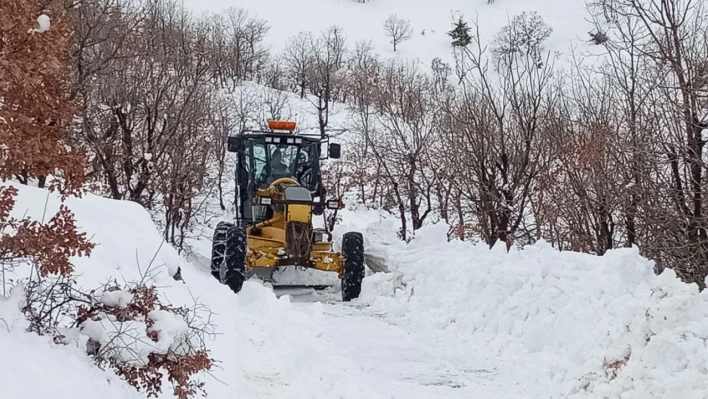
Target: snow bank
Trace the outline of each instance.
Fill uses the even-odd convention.
[[[360,210],[346,213],[338,231],[358,230],[364,233],[367,252],[389,260],[390,274],[379,273],[365,278],[360,303],[418,331],[426,332],[442,346],[466,353],[471,357],[482,357],[512,384],[528,385],[524,390],[531,398],[590,397],[655,398],[662,397],[705,398],[708,392],[708,292],[698,293],[697,286],[681,283],[670,269],[658,277],[653,272],[653,262],[641,257],[636,249],[615,250],[602,257],[569,252],[558,252],[545,243],[506,253],[501,245],[489,250],[486,246],[462,242],[446,242],[447,226],[430,225],[417,232],[415,240],[408,245],[395,240],[396,225],[393,220],[383,219],[374,211]]]
[[[54,345],[50,338],[25,333],[27,322],[20,312],[22,287],[13,288],[11,298],[0,298],[0,323],[5,329],[0,351],[5,359],[11,358],[5,354],[16,354],[11,362],[0,362],[14,372],[0,372],[0,396],[8,397],[62,397],[64,390],[69,398],[94,398],[102,394],[115,398],[144,397],[112,373],[100,371],[85,353],[88,339],[121,348],[112,356],[141,365],[146,363],[148,353],[179,349],[182,338],[189,332],[185,322],[171,314],[167,316],[158,312],[150,316],[155,322],[151,329],[157,333],[158,339],[156,343],[147,337],[147,326],[141,321],[117,322],[113,316],[105,315],[99,321],[87,320],[80,329],[63,331],[67,345]],[[65,204],[75,213],[78,229],[86,233],[90,241],[97,244],[90,257],[76,257],[72,259],[79,288],[85,293],[98,288],[110,280],[122,284],[133,281],[141,281],[160,287],[160,292],[168,298],[164,302],[173,302],[174,306],[190,305],[194,303],[184,283],[176,281],[172,277],[180,267],[184,268],[187,264],[169,245],[165,244],[147,212],[134,202],[108,200],[88,193],[81,198],[68,198]],[[12,215],[46,221],[58,210],[61,203],[58,196],[42,189],[10,183],[19,189]],[[133,295],[122,290],[95,294],[105,306],[125,308],[133,299]],[[31,270],[27,265],[20,265],[11,271],[6,271],[4,277],[10,280],[26,277]],[[43,383],[38,384],[37,379],[41,374]],[[30,390],[25,390],[24,385],[31,385]],[[66,358],[69,364],[61,364]]]
[[[46,374],[46,388],[55,397],[52,385],[65,383],[66,388],[81,392],[78,397],[96,397],[104,385],[113,381],[115,397],[143,397],[115,376],[107,380],[105,376],[113,374],[100,372],[85,353],[88,338],[121,348],[112,356],[141,365],[146,363],[148,353],[180,348],[180,338],[189,331],[183,320],[157,313],[152,318],[156,323],[151,327],[158,335],[157,343],[148,338],[147,326],[141,321],[117,322],[113,316],[106,315],[97,321],[90,320],[81,325],[81,331],[66,331],[68,346],[53,345],[49,338],[23,333],[28,325],[18,310],[21,287],[16,287],[13,295],[0,311],[11,334],[2,342],[18,348],[12,352],[0,351],[0,353],[22,353],[27,350],[30,357],[22,364],[6,363],[18,373],[27,374],[25,378],[13,378],[13,374],[0,372],[0,387],[18,387],[31,382],[35,384],[34,375]],[[86,292],[98,288],[110,280],[118,282],[143,281],[159,287],[164,295],[177,306],[193,304],[185,285],[171,278],[179,268],[187,265],[173,249],[165,244],[147,212],[137,204],[125,201],[114,201],[88,194],[80,198],[68,198],[65,204],[75,213],[78,229],[97,245],[89,258],[76,257],[72,259],[79,288]],[[36,220],[46,220],[57,211],[61,203],[56,195],[38,188],[16,185],[19,191],[12,214],[16,217],[29,217]],[[126,307],[133,299],[132,295],[122,290],[95,294],[106,307]],[[67,353],[82,365],[75,372],[56,363]],[[7,273],[8,279],[26,277],[30,270],[28,266],[20,265],[11,273]],[[55,367],[63,369],[59,377],[53,377]],[[86,390],[77,389],[77,381],[88,386]],[[65,378],[65,382],[49,383],[56,378]],[[50,367],[39,373],[33,371],[39,367]],[[39,393],[28,397],[50,397]],[[39,359],[45,359],[34,366],[29,364]],[[31,351],[26,348],[35,345]]]
[[[334,397],[358,399],[363,391],[371,399],[384,398],[366,386],[367,380],[356,363],[339,355],[333,355],[336,345],[321,338],[328,327],[320,304],[304,307],[296,307],[287,295],[278,299],[271,289],[255,281],[247,281],[239,295],[235,295],[225,286],[218,283],[207,271],[188,264],[169,246],[165,244],[147,212],[136,204],[86,195],[83,199],[70,198],[66,205],[75,212],[78,228],[98,244],[91,258],[74,258],[79,284],[86,289],[98,288],[109,280],[116,280],[119,284],[144,278],[158,286],[162,302],[191,307],[197,302],[209,306],[210,312],[202,312],[197,323],[212,322],[214,334],[207,337],[206,345],[217,362],[211,371],[198,376],[204,383],[210,398],[291,398],[326,399]],[[84,352],[86,340],[91,337],[100,342],[106,342],[115,336],[116,328],[131,329],[142,339],[130,343],[132,351],[121,353],[129,361],[139,361],[148,348],[139,343],[149,342],[153,349],[164,350],[169,347],[178,351],[184,339],[184,324],[170,314],[158,311],[149,314],[159,338],[157,344],[144,338],[145,326],[134,323],[113,324],[108,320],[87,324],[81,336],[68,336],[69,346],[56,345],[48,338],[25,333],[26,322],[18,310],[21,291],[16,290],[13,297],[0,299],[0,352],[4,359],[0,364],[0,397],[12,399],[29,398],[85,399],[100,397],[108,399],[145,397],[111,373],[98,370]],[[58,199],[44,190],[18,185],[19,192],[15,216],[25,215],[41,219],[43,214],[51,215],[59,205]],[[134,298],[122,291],[95,294],[105,306],[124,307]],[[173,398],[169,384],[164,384],[162,398]],[[171,276],[180,267],[183,281],[175,281]],[[15,271],[21,274],[22,266]]]
[[[3,359],[0,363],[0,396],[4,399],[50,398],[59,399],[132,399],[145,398],[131,387],[110,373],[101,371],[84,356],[71,348],[58,347],[48,339],[34,335],[16,333],[8,334],[4,327],[0,321],[0,349]]]
[[[99,370],[88,357],[74,347],[57,345],[52,342],[50,337],[43,337],[23,332],[27,324],[19,310],[22,299],[22,289],[14,289],[11,296],[7,298],[0,296],[0,353],[2,357],[0,364],[0,396],[4,399],[50,398],[59,399],[94,399],[99,397],[106,399],[136,399],[144,397],[112,373]]]
[[[86,193],[82,198],[69,197],[64,204],[75,213],[78,231],[86,232],[89,240],[97,245],[89,258],[79,257],[72,259],[79,277],[79,283],[87,288],[97,288],[97,284],[102,283],[109,277],[118,278],[122,284],[121,276],[128,280],[138,280],[146,273],[155,284],[169,284],[178,267],[188,265],[169,245],[163,242],[161,235],[144,208],[133,202],[112,200]],[[61,203],[59,197],[46,190],[10,183],[19,189],[12,215],[18,218],[27,217],[38,220],[46,220],[56,213]]]

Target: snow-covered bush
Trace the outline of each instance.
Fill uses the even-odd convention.
[[[202,313],[210,313],[207,308],[197,303],[193,308],[173,306],[160,299],[158,288],[143,281],[132,282],[121,285],[114,281],[89,292],[83,292],[76,287],[76,280],[70,275],[61,275],[45,278],[35,278],[17,288],[24,291],[25,300],[22,309],[29,322],[29,331],[51,336],[57,344],[76,345],[85,349],[101,369],[111,369],[139,391],[143,390],[151,397],[161,392],[165,373],[174,390],[174,396],[182,399],[191,397],[204,388],[203,384],[192,379],[193,374],[210,369],[212,362],[204,343],[205,335],[210,334],[212,326]]]
[[[85,349],[101,369],[111,369],[139,391],[144,390],[149,396],[155,396],[162,391],[165,376],[173,388],[174,395],[181,399],[190,398],[203,390],[203,383],[192,379],[193,374],[210,369],[213,363],[205,346],[204,337],[211,333],[213,327],[209,321],[209,309],[198,303],[191,307],[175,307],[160,299],[157,287],[146,283],[146,279],[121,285],[114,281],[88,293],[78,289],[76,280],[72,275],[66,274],[41,278],[37,277],[16,286],[13,290],[20,290],[25,298],[21,308],[29,322],[28,331],[42,335],[51,336],[56,344],[74,345]]]
[[[142,281],[128,283],[122,286],[116,282],[109,283],[89,294],[89,299],[78,306],[74,324],[76,328],[68,332],[63,338],[66,343],[72,339],[77,342],[85,343],[87,351],[101,368],[110,368],[138,390],[145,390],[149,397],[161,392],[165,373],[174,390],[174,395],[181,399],[189,398],[203,390],[203,383],[192,379],[194,374],[211,368],[213,362],[204,344],[205,335],[210,333],[211,326],[208,321],[202,321],[200,312],[209,310],[199,304],[191,308],[173,306],[160,300],[157,288]]]
[[[550,36],[554,30],[543,19],[537,12],[523,12],[515,17],[498,32],[493,41],[493,54],[500,58],[512,56],[516,55],[532,57],[538,63],[543,62],[544,43]]]

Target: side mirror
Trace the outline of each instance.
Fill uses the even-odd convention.
[[[335,159],[339,159],[341,155],[341,148],[340,144],[335,143],[331,143],[330,145],[329,143],[329,157]]]
[[[227,140],[227,148],[229,152],[239,152],[241,149],[241,142],[240,137],[234,136],[230,136]]]

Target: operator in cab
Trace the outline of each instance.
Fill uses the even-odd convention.
[[[288,177],[292,177],[289,166],[284,162],[281,148],[275,148],[271,156],[270,170],[264,166],[257,180],[263,185],[268,185],[279,178]]]

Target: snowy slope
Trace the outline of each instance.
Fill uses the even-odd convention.
[[[176,306],[193,306],[195,301],[208,305],[213,314],[209,316],[217,332],[207,344],[218,365],[201,379],[207,382],[207,391],[212,398],[256,397],[274,391],[273,384],[282,379],[289,388],[280,397],[288,397],[298,390],[291,385],[298,381],[303,396],[310,389],[319,387],[329,398],[332,389],[327,382],[318,381],[322,374],[333,371],[332,364],[318,358],[317,335],[322,326],[305,313],[292,309],[287,297],[278,300],[272,291],[254,282],[247,283],[239,296],[234,295],[227,287],[217,283],[208,273],[187,263],[169,246],[163,242],[147,211],[133,203],[85,195],[82,199],[69,198],[66,205],[75,213],[79,230],[87,232],[92,241],[98,244],[91,257],[74,259],[79,284],[86,289],[98,287],[108,279],[116,279],[120,282],[140,279],[144,273],[156,284],[167,301]],[[37,394],[22,397],[70,399],[97,397],[103,388],[107,398],[143,397],[108,373],[99,372],[79,348],[54,346],[46,339],[22,332],[27,325],[17,310],[18,298],[0,299],[0,338],[2,355],[12,354],[23,359],[17,362],[0,362],[0,397],[16,398],[26,392]],[[19,192],[14,213],[40,219],[44,213],[51,216],[59,205],[59,199],[45,190],[17,185]],[[62,357],[67,357],[67,364],[75,368],[63,368],[58,374],[44,373],[42,377],[43,387],[34,387],[35,391],[25,391],[23,387],[34,383],[36,374],[44,367],[59,367]],[[322,373],[309,376],[297,364],[315,363]],[[182,269],[183,282],[171,278],[179,265]],[[172,397],[167,385],[163,397]],[[21,267],[16,272],[19,277],[24,272]]]
[[[127,201],[113,201],[90,194],[85,194],[82,198],[68,197],[65,203],[75,214],[79,229],[87,233],[87,238],[97,244],[90,258],[75,258],[73,262],[80,277],[78,282],[93,285],[109,276],[123,276],[127,279],[136,279],[149,268],[156,281],[170,281],[171,277],[184,262],[167,244],[163,244],[162,238],[144,209],[138,204]],[[42,189],[7,182],[19,189],[16,205],[13,210],[12,215],[19,218],[25,216],[39,221],[56,213],[61,203],[56,195]]]
[[[567,53],[571,46],[571,41],[587,41],[591,25],[586,21],[585,0],[496,0],[494,4],[488,4],[486,0],[370,0],[363,3],[357,0],[220,0],[210,1],[184,0],[185,6],[197,12],[218,12],[229,7],[244,8],[252,15],[267,20],[271,28],[266,41],[274,55],[282,51],[287,39],[302,31],[310,31],[316,34],[335,24],[343,28],[350,46],[361,40],[372,41],[376,51],[385,58],[394,57],[419,58],[426,68],[436,56],[453,65],[451,40],[447,33],[452,27],[452,22],[461,12],[468,22],[478,21],[482,38],[485,43],[515,16],[525,11],[537,11],[554,30],[547,43],[548,49]],[[395,53],[383,29],[383,23],[391,13],[410,21],[414,32],[413,37],[401,45]]]
[[[0,353],[3,359],[0,364],[0,396],[9,399],[31,398],[86,399],[99,397],[112,398],[137,398],[144,397],[113,374],[99,370],[83,352],[74,346],[60,346],[53,344],[50,338],[24,333],[27,323],[19,312],[22,290],[14,289],[10,298],[0,298]],[[109,277],[134,281],[141,274],[136,264],[141,263],[144,272],[154,257],[152,272],[156,281],[167,281],[166,277],[172,272],[176,271],[180,261],[178,256],[165,246],[160,250],[161,239],[150,219],[142,208],[135,204],[106,200],[88,194],[82,199],[70,198],[66,203],[76,214],[79,229],[86,232],[93,242],[98,244],[91,259],[77,257],[74,261],[80,284],[86,288],[96,288]],[[17,185],[19,191],[13,215],[18,217],[27,216],[41,221],[43,214],[52,215],[58,210],[59,200],[45,190]],[[24,277],[28,271],[28,267],[18,267],[12,276],[8,272],[6,278]]]

